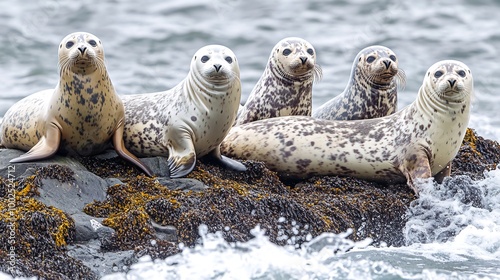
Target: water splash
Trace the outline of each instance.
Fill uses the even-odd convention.
[[[428,184],[419,198],[413,202],[407,214],[408,219],[404,232],[407,245],[414,247],[430,247],[432,251],[447,252],[455,257],[464,256],[486,259],[495,259],[500,260],[500,169],[486,173],[486,179],[478,182],[474,181],[467,177],[461,176],[447,179],[442,185]]]
[[[172,279],[358,279],[362,278],[373,279],[373,275],[404,275],[404,272],[382,261],[354,260],[349,257],[343,257],[349,250],[366,248],[371,242],[369,239],[357,242],[346,239],[351,233],[351,231],[342,234],[324,233],[308,242],[298,251],[293,245],[282,247],[271,243],[266,236],[264,231],[258,227],[252,230],[253,239],[246,242],[227,243],[220,232],[208,233],[206,226],[202,225],[200,229],[201,243],[193,248],[184,248],[182,253],[163,260],[157,260],[153,261],[147,256],[140,259],[139,263],[133,265],[127,274],[117,274],[105,276],[103,279]]]

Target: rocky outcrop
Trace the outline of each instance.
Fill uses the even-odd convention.
[[[260,162],[245,161],[248,171],[241,173],[226,170],[200,159],[194,171],[183,179],[170,179],[165,175],[166,163],[164,158],[143,159],[160,177],[148,178],[111,151],[103,155],[85,158],[71,158],[58,156],[40,162],[9,165],[8,161],[23,152],[0,148],[0,233],[0,270],[15,276],[37,276],[41,279],[96,279],[105,274],[125,270],[141,256],[149,255],[153,258],[163,258],[179,252],[179,242],[190,247],[198,241],[198,227],[204,223],[211,232],[220,231],[227,241],[245,241],[251,238],[250,230],[258,225],[265,230],[271,242],[299,246],[308,239],[324,232],[342,232],[353,228],[352,239],[359,240],[371,237],[375,244],[382,243],[398,246],[403,244],[402,230],[405,224],[405,214],[411,201],[416,198],[406,185],[387,185],[333,176],[312,178],[304,181],[283,181]],[[494,169],[500,161],[499,143],[479,137],[469,129],[453,165],[453,176],[445,181],[445,186],[460,186],[464,176],[477,180],[484,177],[484,171]]]

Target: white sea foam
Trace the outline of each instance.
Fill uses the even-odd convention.
[[[381,261],[357,260],[338,257],[355,248],[365,248],[371,241],[354,242],[345,238],[351,233],[339,234],[325,233],[313,239],[297,251],[293,246],[283,247],[275,245],[269,241],[262,230],[257,228],[252,231],[255,237],[247,242],[241,243],[227,243],[220,234],[202,233],[202,244],[191,249],[187,248],[182,253],[163,260],[151,261],[148,256],[132,266],[131,270],[126,274],[117,274],[105,276],[103,279],[111,280],[126,279],[282,279],[372,279],[374,275],[405,275],[402,271]],[[206,227],[202,226],[202,231]]]
[[[406,239],[410,247],[431,254],[437,253],[441,254],[446,253],[448,258],[470,257],[487,260],[500,260],[500,170],[497,169],[486,173],[486,179],[476,182],[464,177],[460,177],[449,180],[442,186],[428,184],[421,194],[420,198],[413,202],[408,212],[408,219],[405,230]]]

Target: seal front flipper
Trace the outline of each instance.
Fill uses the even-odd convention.
[[[426,179],[432,177],[430,162],[429,163],[430,151],[425,149],[419,153],[415,153],[405,160],[400,169],[403,173],[407,179],[407,183],[417,196],[419,195],[419,191],[416,185],[416,179]]]
[[[34,146],[26,153],[14,159],[10,160],[10,163],[18,163],[37,160],[47,158],[55,154],[58,150],[61,139],[61,131],[59,126],[55,123],[51,122],[47,127],[45,135],[40,139],[38,143]]]
[[[168,140],[168,145],[169,155],[168,159],[169,173],[171,178],[177,178],[182,177],[190,173],[194,169],[196,162],[196,155],[194,145],[191,138],[188,135],[190,134],[184,134],[179,133],[176,137]]]
[[[152,171],[142,162],[138,158],[132,154],[125,148],[123,139],[124,125],[123,120],[120,121],[112,137],[113,146],[118,155],[132,163],[139,168],[150,177],[154,175]]]
[[[205,156],[208,157],[215,162],[214,163],[218,164],[224,167],[225,168],[236,171],[243,172],[247,170],[246,166],[244,165],[240,162],[236,160],[234,160],[223,155],[221,155],[220,149],[220,145],[213,150],[208,154]]]

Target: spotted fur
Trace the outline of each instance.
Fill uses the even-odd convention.
[[[450,163],[457,153],[463,139],[468,124],[473,92],[473,81],[471,73],[467,66],[458,61],[446,60],[437,63],[430,67],[414,102],[399,112],[386,117],[364,120],[342,121],[323,120],[310,117],[292,116],[263,120],[235,127],[230,132],[222,144],[222,152],[238,158],[264,161],[269,168],[289,177],[306,178],[316,175],[338,175],[351,176],[374,181],[395,182],[406,182],[417,192],[415,180],[433,176],[439,181],[450,173]]]
[[[313,112],[313,117],[322,119],[333,120],[347,120],[368,119],[387,116],[397,111],[397,103],[398,79],[404,86],[405,78],[403,70],[399,69],[399,62],[394,52],[389,48],[382,46],[370,46],[360,51],[354,59],[348,84],[342,93],[338,95],[321,106]]]
[[[263,119],[281,116],[296,115],[310,116],[312,109],[312,88],[314,80],[321,78],[321,68],[316,62],[316,53],[312,45],[304,39],[293,37],[289,37],[284,39],[277,43],[271,52],[269,59],[263,74],[250,94],[245,104],[241,109],[238,114],[236,125]]]
[[[0,126],[0,141],[5,147],[29,151],[10,162],[22,162],[46,158],[57,152],[86,156],[98,154],[111,145],[110,141],[115,134],[119,134],[115,139],[120,139],[123,132],[124,110],[122,102],[116,93],[107,72],[104,61],[104,51],[100,40],[90,33],[79,32],[70,34],[63,39],[58,49],[60,79],[55,89],[44,90],[31,95],[14,104],[6,113]],[[124,144],[112,141],[118,154],[129,160],[147,173],[151,174],[148,168],[126,150],[122,149]]]
[[[169,169],[171,177],[181,177],[189,173],[195,166],[196,158],[211,154],[221,163],[227,167],[238,170],[245,170],[244,166],[240,163],[220,155],[219,147],[235,120],[241,96],[241,90],[239,66],[234,53],[226,47],[217,45],[209,45],[198,50],[193,57],[187,77],[173,88],[162,92],[123,96],[126,117],[124,139],[126,147],[135,153],[142,156],[168,156]]]

